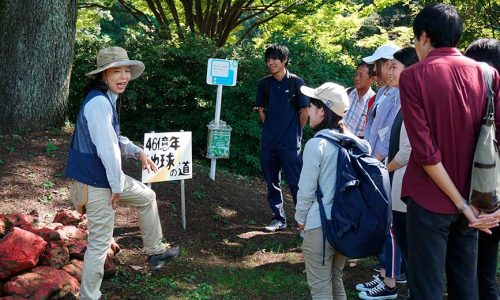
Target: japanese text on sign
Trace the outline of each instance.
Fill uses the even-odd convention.
[[[188,179],[192,178],[192,137],[191,132],[173,132],[171,133],[146,133],[144,137],[144,150],[147,156],[154,162],[159,171],[155,173],[152,172],[148,173],[146,169],[142,171],[142,182],[147,183],[176,180]]]

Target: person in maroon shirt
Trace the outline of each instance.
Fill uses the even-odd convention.
[[[476,277],[477,228],[489,232],[489,228],[497,225],[498,221],[491,217],[479,219],[477,209],[468,204],[467,199],[469,194],[473,154],[486,104],[485,86],[480,65],[474,61],[465,57],[455,48],[460,39],[463,27],[461,19],[453,5],[438,4],[422,9],[413,22],[414,42],[420,62],[404,70],[400,78],[400,90],[402,111],[412,149],[408,167],[403,180],[402,197],[408,203],[407,222],[408,246],[408,284],[412,299],[443,299],[444,273],[446,269],[448,299],[478,300]],[[500,77],[495,70],[494,82],[496,118],[496,126],[500,129]],[[498,140],[500,131],[496,132]]]

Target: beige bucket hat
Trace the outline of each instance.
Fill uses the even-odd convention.
[[[130,66],[131,70],[131,80],[138,78],[143,72],[145,68],[144,64],[140,61],[136,60],[130,60],[126,51],[126,50],[120,47],[109,47],[101,50],[97,55],[97,69],[86,74],[86,76],[93,78],[97,74],[107,69],[115,67]]]

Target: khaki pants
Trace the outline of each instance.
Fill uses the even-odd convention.
[[[85,185],[76,181],[72,187],[71,197],[73,203],[77,209],[84,206],[88,220],[88,226],[89,232],[87,249],[85,253],[80,292],[80,299],[88,299],[95,300],[101,297],[100,287],[104,273],[104,263],[107,255],[107,251],[110,246],[113,235],[115,212],[112,208],[109,202],[111,191],[109,188],[99,188]],[[162,231],[157,206],[155,192],[145,185],[125,174],[125,182],[123,191],[120,195],[120,199],[119,204],[125,204],[136,208],[138,221],[143,241],[144,250],[148,256],[163,253],[165,247],[162,243]]]
[[[324,264],[323,263],[323,233],[321,227],[314,229],[304,231],[304,238],[302,246],[302,251],[304,255],[307,279],[311,292],[312,299],[317,300],[329,300],[333,299],[338,300],[346,300],[347,299],[343,283],[343,270],[346,258],[332,248],[328,241],[325,241]]]

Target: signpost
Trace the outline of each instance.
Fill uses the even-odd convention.
[[[184,184],[184,179],[191,179],[193,166],[192,159],[192,136],[191,132],[183,132],[153,133],[146,133],[144,137],[144,152],[155,164],[159,171],[155,173],[142,170],[142,182],[150,184],[154,182],[181,180],[181,197],[182,223],[184,230],[186,226],[185,197]]]
[[[215,180],[216,158],[229,158],[229,147],[231,127],[225,124],[220,118],[222,93],[222,86],[235,86],[236,84],[238,62],[233,60],[215,59],[209,59],[207,67],[207,84],[212,85],[217,85],[217,91],[215,117],[213,121],[208,126],[209,130],[207,150],[207,158],[211,159],[210,179]]]

